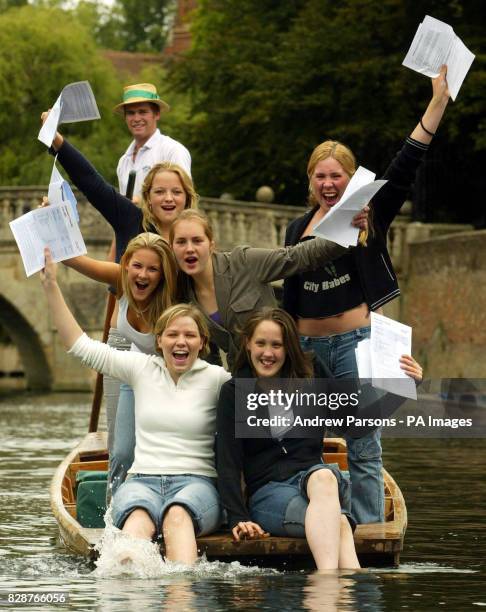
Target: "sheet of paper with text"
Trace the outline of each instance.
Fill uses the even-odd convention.
[[[371,311],[371,343],[372,385],[398,395],[417,400],[416,382],[400,368],[399,358],[404,354],[411,355],[412,328],[394,320]]]
[[[441,21],[427,15],[419,26],[411,45],[402,64],[411,69],[432,78],[437,77],[443,64],[447,64],[447,81],[452,100],[455,100],[466,75],[470,68],[475,56],[455,34],[451,26]]]
[[[59,204],[36,209],[29,212],[14,220],[9,224],[19,249],[27,277],[41,270],[44,266],[44,248],[49,247],[54,261],[59,262],[80,255],[86,254],[87,250],[78,224],[74,216],[71,204],[67,201]]]
[[[59,124],[100,119],[100,115],[93,92],[88,81],[81,81],[72,83],[65,86],[56,101],[38,135],[38,139],[48,147],[50,147],[54,139]]]

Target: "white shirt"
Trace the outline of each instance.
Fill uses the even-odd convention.
[[[120,194],[126,195],[129,172],[134,169],[137,173],[133,195],[141,196],[141,190],[144,179],[149,170],[156,164],[166,161],[169,161],[179,165],[191,176],[191,157],[187,148],[177,141],[168,136],[163,134],[157,129],[147,142],[141,147],[137,153],[133,162],[133,153],[135,146],[135,141],[133,141],[118,162],[117,173]]]
[[[81,359],[85,365],[126,382],[132,386],[135,397],[135,428],[136,434],[135,457],[130,473],[175,475],[188,474],[216,477],[214,454],[214,436],[216,425],[216,407],[221,387],[232,376],[223,368],[197,359],[192,368],[180,376],[176,385],[171,377],[162,357],[134,352],[117,350],[82,334],[68,352]]]

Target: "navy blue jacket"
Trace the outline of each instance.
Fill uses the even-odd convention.
[[[372,200],[370,219],[373,230],[368,233],[367,246],[359,246],[350,250],[355,260],[365,300],[370,310],[375,310],[399,295],[400,291],[386,243],[389,227],[400,209],[413,182],[417,169],[421,162],[428,147],[408,137],[402,148],[393,160],[382,178],[389,180]],[[283,308],[296,318],[299,287],[299,276],[295,275],[284,280]],[[285,246],[297,244],[318,206],[292,222],[286,228]]]

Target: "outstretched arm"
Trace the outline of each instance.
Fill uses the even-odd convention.
[[[65,265],[96,281],[106,283],[112,286],[116,286],[120,275],[120,264],[108,261],[100,261],[84,255],[83,256],[79,256],[63,261]]]
[[[381,233],[386,234],[390,225],[399,211],[415,178],[417,169],[421,163],[443,116],[450,97],[446,79],[447,67],[442,65],[439,76],[432,80],[432,97],[421,119],[389,166],[382,178],[389,182],[373,197],[373,222],[376,227],[381,227]]]
[[[64,346],[69,350],[83,333],[83,331],[68,308],[61,291],[57,283],[56,274],[56,265],[52,260],[51,252],[47,247],[44,251],[45,257],[45,267],[40,274],[41,280],[47,299],[49,309],[52,314],[54,324],[58,331]]]
[[[432,88],[433,92],[432,97],[422,118],[413,131],[410,136],[413,139],[424,144],[429,144],[439,125],[444,113],[450,97],[446,78],[447,70],[447,66],[443,64],[438,77],[432,79]]]
[[[121,257],[129,240],[142,230],[142,211],[129,199],[122,195],[102,177],[87,159],[74,147],[58,133],[53,142],[53,147],[58,153],[57,160],[68,174],[71,181],[86,197],[91,204],[99,211],[113,228],[116,235],[117,256]],[[42,113],[42,121],[47,118],[48,113]]]

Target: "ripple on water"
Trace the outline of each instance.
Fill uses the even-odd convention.
[[[410,564],[402,564],[397,568],[370,568],[370,571],[374,573],[418,574],[442,573],[475,574],[479,570],[453,567],[436,563],[412,563]]]

